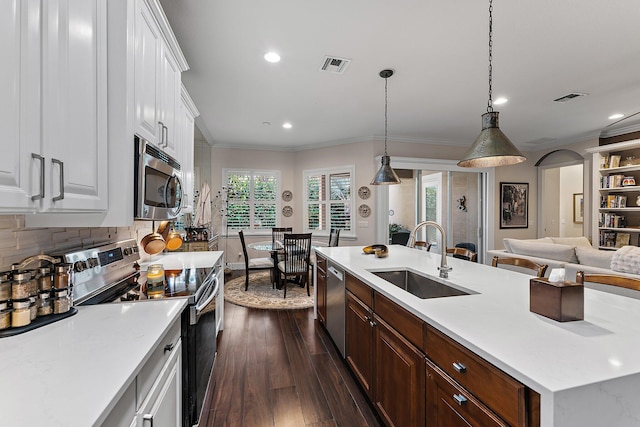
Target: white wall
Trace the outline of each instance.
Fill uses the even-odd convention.
[[[583,235],[583,223],[573,223],[573,194],[578,193],[583,193],[582,176],[583,178],[583,165],[575,165],[560,168],[559,177],[560,198],[559,203],[560,210],[559,211],[560,216],[559,235],[565,237],[575,237]]]

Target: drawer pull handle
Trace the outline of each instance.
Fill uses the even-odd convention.
[[[150,427],[153,427],[153,415],[149,414],[144,414],[143,417],[143,424],[147,424],[148,421]]]
[[[463,406],[467,401],[467,400],[463,395],[459,394],[455,394],[454,393],[453,398],[459,406]]]
[[[378,324],[374,321],[372,319],[369,323],[372,328],[376,326]]]
[[[467,368],[466,367],[466,366],[459,362],[454,362],[453,364],[453,368],[459,373],[465,373]]]
[[[170,351],[169,352],[173,350],[174,346],[174,344],[173,343],[165,345],[164,350],[164,352]]]

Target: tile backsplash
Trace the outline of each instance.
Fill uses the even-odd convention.
[[[89,228],[85,227],[71,228],[67,227],[53,228],[25,228],[24,215],[0,215],[0,271],[10,270],[11,264],[19,262],[30,256],[63,252],[68,249],[108,242],[130,239],[135,239],[139,242],[142,238],[152,230],[152,223],[148,221],[136,221],[131,227],[103,227]],[[142,251],[141,258],[145,255]]]

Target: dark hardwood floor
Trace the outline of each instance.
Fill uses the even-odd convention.
[[[313,309],[297,310],[267,310],[251,309],[225,303],[225,328],[219,338],[217,358],[212,379],[215,385],[206,422],[200,426],[275,426],[308,427],[341,426],[377,426],[381,425],[325,330],[313,317]]]

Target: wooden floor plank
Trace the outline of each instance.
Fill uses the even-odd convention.
[[[271,389],[270,390],[268,374],[265,363],[248,364],[245,377],[244,412],[244,426],[273,427],[273,409]]]
[[[309,354],[314,355],[312,354],[326,353],[327,350],[324,344],[320,339],[315,332],[316,325],[315,324],[315,320],[313,314],[313,310],[295,310],[293,313],[296,320],[303,339],[307,347]]]
[[[273,395],[274,413],[274,427],[299,427],[305,425],[301,406],[295,387],[287,387],[285,388],[280,388],[272,391]]]

